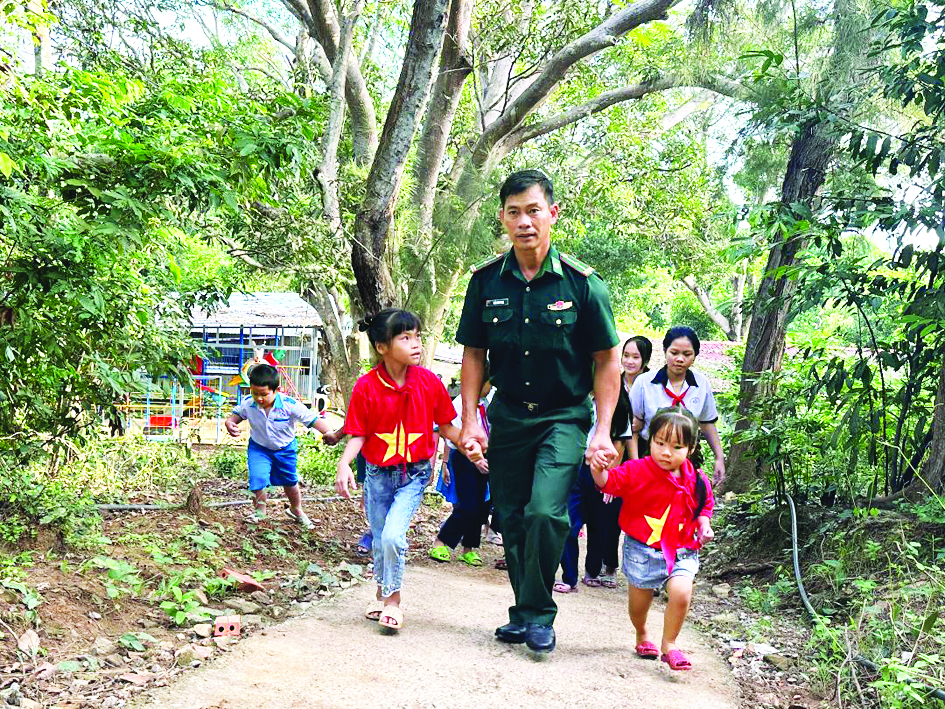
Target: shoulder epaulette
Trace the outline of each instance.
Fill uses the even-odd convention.
[[[498,254],[472,266],[471,265],[470,272],[474,273],[479,271],[490,265],[491,265],[499,261],[505,257],[505,254]]]
[[[594,268],[574,257],[564,253],[559,254],[561,261],[582,274],[583,276],[587,277],[596,272]]]

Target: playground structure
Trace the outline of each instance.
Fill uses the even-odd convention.
[[[281,391],[321,410],[327,406],[327,399],[319,394],[320,368],[318,353],[322,322],[316,310],[294,293],[267,293],[245,294],[233,293],[226,305],[211,313],[196,308],[192,313],[191,336],[203,343],[204,355],[191,363],[193,383],[164,380],[148,384],[146,396],[123,404],[125,432],[140,433],[149,439],[188,441],[220,444],[231,440],[222,425],[238,400],[249,394],[248,371],[256,363],[265,362],[279,369],[282,382]]]
[[[123,425],[126,433],[138,433],[151,440],[191,441],[198,443],[224,443],[226,438],[223,421],[232,411],[233,403],[222,391],[222,376],[195,376],[192,383],[182,384],[178,381],[165,379],[155,383],[148,383],[144,398],[129,401],[119,406],[123,414]]]

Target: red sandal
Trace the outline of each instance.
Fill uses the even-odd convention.
[[[659,656],[659,650],[655,644],[649,641],[645,641],[638,644],[635,649],[637,656],[644,659],[657,659]]]
[[[661,656],[661,661],[667,663],[672,670],[692,670],[692,664],[684,654],[679,649],[673,649]]]

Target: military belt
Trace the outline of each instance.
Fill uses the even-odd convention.
[[[525,401],[500,392],[496,396],[502,403],[510,408],[524,411],[531,414],[545,413],[552,410],[566,408],[578,405],[587,400],[587,396],[569,400],[542,403]]]

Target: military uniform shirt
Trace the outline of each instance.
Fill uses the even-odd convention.
[[[488,350],[490,376],[502,397],[547,408],[572,405],[586,397],[593,387],[592,353],[610,349],[618,344],[610,300],[605,284],[591,268],[568,256],[560,254],[552,245],[538,272],[531,281],[526,281],[512,250],[475,268],[468,287],[456,338],[461,345]]]

